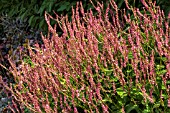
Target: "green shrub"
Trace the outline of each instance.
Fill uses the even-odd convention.
[[[69,112],[80,113],[84,112],[125,113],[136,112],[141,113],[170,112],[169,108],[170,106],[169,86],[170,64],[169,62],[170,58],[169,22],[160,9],[152,3],[147,3],[143,1],[144,8],[141,12],[138,7],[137,9],[127,5],[133,14],[133,18],[125,12],[119,14],[118,8],[114,0],[111,0],[109,5],[104,12],[100,3],[95,8],[98,14],[94,15],[91,9],[85,13],[83,10],[82,4],[77,4],[76,10],[73,11],[72,20],[71,22],[68,21],[68,17],[53,17],[46,12],[45,14],[45,18],[48,25],[48,36],[41,35],[44,45],[35,44],[34,47],[28,46],[28,55],[23,57],[21,64],[18,69],[16,65],[9,57],[9,61],[11,65],[10,70],[15,79],[15,84],[6,85],[0,77],[0,83],[3,84],[6,89],[12,92],[15,102],[18,103],[21,110],[25,107],[32,112],[44,112],[48,113],[55,112]],[[63,31],[60,37],[56,32],[56,26],[52,26],[50,21],[55,19]],[[112,16],[111,23],[109,20],[108,14]],[[118,15],[122,15],[122,19],[120,21]]]

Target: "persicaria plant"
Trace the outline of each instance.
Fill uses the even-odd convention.
[[[103,4],[98,2],[97,6],[94,5],[98,15],[93,14],[92,10],[85,12],[81,3],[78,3],[76,9],[72,9],[72,21],[69,23],[67,16],[60,17],[56,14],[55,18],[46,13],[45,14],[45,18],[48,25],[49,34],[45,37],[42,33],[43,45],[35,44],[35,47],[27,47],[29,55],[21,56],[22,62],[18,68],[14,62],[9,58],[11,66],[10,70],[14,76],[15,84],[7,85],[1,80],[5,88],[11,92],[13,97],[13,103],[19,104],[20,108],[16,107],[12,110],[25,111],[24,107],[33,112],[38,112],[55,113],[59,112],[68,113],[72,112],[77,113],[107,112],[114,113],[146,112],[150,113],[159,112],[169,112],[170,102],[170,35],[169,20],[164,15],[163,11],[153,3],[141,0],[144,6],[142,11],[137,8],[131,7],[126,0],[125,1],[127,8],[126,10],[119,10],[114,0],[111,0],[106,9],[104,9]],[[58,24],[64,33],[60,36],[55,32]],[[58,23],[54,26],[50,26],[50,21],[52,19]]]

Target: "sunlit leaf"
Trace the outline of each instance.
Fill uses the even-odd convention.
[[[128,59],[133,59],[133,53],[130,51],[128,54]]]
[[[116,90],[118,95],[122,98],[125,96],[127,96],[127,93],[121,88],[117,88]]]
[[[139,113],[139,110],[136,109],[139,109],[137,105],[134,105],[130,104],[127,108],[126,113],[131,113],[132,110],[136,110],[137,112],[138,113]]]

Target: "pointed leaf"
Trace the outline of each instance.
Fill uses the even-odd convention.
[[[29,19],[29,20],[28,23],[29,21],[29,26],[30,26],[35,16],[33,14]]]

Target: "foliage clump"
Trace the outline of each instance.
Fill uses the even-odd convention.
[[[16,103],[20,104],[20,108],[14,110],[21,110],[25,107],[33,112],[45,112],[49,113],[54,112],[99,112],[109,112],[114,113],[121,112],[125,113],[136,112],[170,112],[168,108],[170,107],[169,81],[170,69],[170,42],[169,38],[170,34],[169,22],[165,17],[163,11],[152,2],[148,3],[146,1],[142,0],[144,6],[142,13],[138,8],[134,8],[128,5],[128,2],[126,1],[127,8],[133,13],[133,18],[125,9],[120,12],[114,0],[111,0],[106,10],[103,10],[103,5],[98,2],[97,6],[93,5],[98,13],[94,16],[92,9],[85,13],[81,3],[78,3],[76,9],[72,9],[72,20],[70,23],[67,16],[59,17],[56,13],[56,19],[47,13],[45,13],[45,19],[48,25],[48,30],[49,32],[47,36],[42,35],[43,45],[36,44],[32,47],[28,46],[29,55],[20,59],[24,59],[19,68],[16,68],[16,64],[9,58],[11,66],[10,69],[15,79],[16,83],[9,86],[0,81],[7,90],[11,91],[13,97]],[[50,21],[51,19],[56,21],[64,33],[60,36],[56,33],[56,26],[51,26]]]

